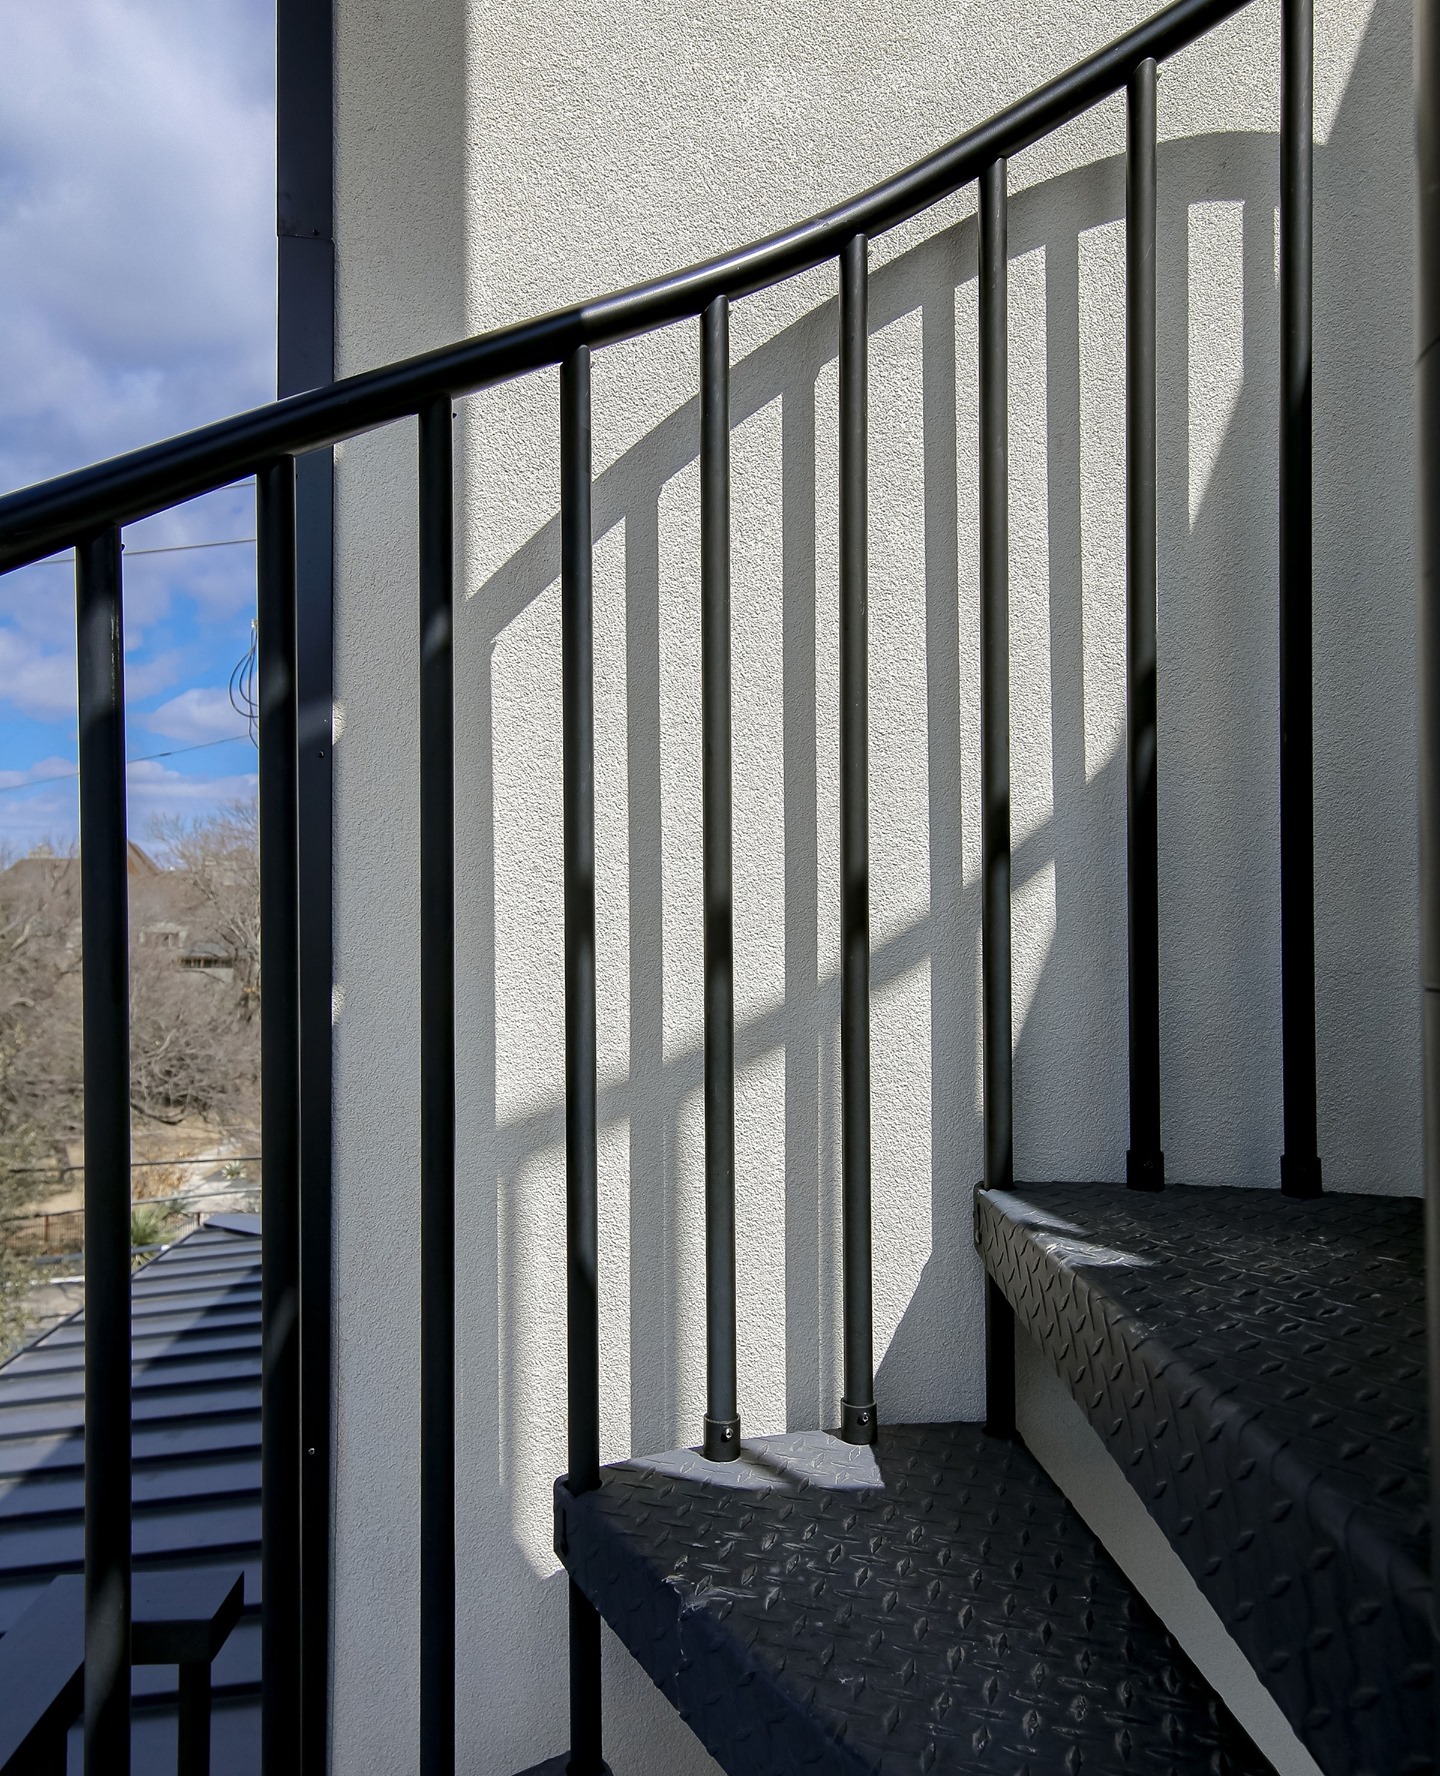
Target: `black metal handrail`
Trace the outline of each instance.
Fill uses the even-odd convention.
[[[452,1776],[455,1714],[453,401],[547,366],[560,367],[569,1487],[580,1492],[599,1482],[590,353],[599,347],[691,318],[700,321],[707,1395],[703,1449],[715,1461],[739,1454],[734,1197],[734,983],[732,978],[729,306],[733,301],[833,259],[839,270],[843,1436],[859,1444],[875,1439],[871,1303],[867,511],[869,241],[972,182],[979,182],[983,1118],[985,1184],[1012,1179],[1008,541],[1007,159],[1105,99],[1127,94],[1127,644],[1131,1147],[1126,1180],[1149,1189],[1165,1179],[1160,1138],[1157,820],[1156,824],[1156,67],[1249,1],[1179,0],[1113,44],[905,171],[799,225],[657,280],[324,386],[0,499],[0,572],[75,544],[79,624],[87,1183],[87,1772],[128,1768],[128,1575],[130,1569],[128,1075],[121,526],[253,474],[258,484],[264,1179],[263,1731],[266,1776],[298,1768],[300,1121],[295,458],[400,419],[419,417],[421,1772]],[[1281,566],[1285,1153],[1281,1181],[1289,1195],[1317,1191],[1310,737],[1311,0],[1282,0],[1281,285],[1282,285]],[[599,1616],[571,1589],[571,1770],[601,1770]],[[1013,1430],[1013,1319],[993,1286],[987,1299],[988,1423]]]
[[[1103,50],[911,167],[843,204],[737,250],[621,291],[359,374],[0,498],[0,572],[40,558],[103,523],[126,524],[252,474],[271,457],[322,448],[419,412],[437,399],[454,398],[561,362],[580,344],[594,349],[700,315],[718,295],[735,301],[833,259],[857,233],[875,239],[975,180],[996,160],[1010,157],[1126,87],[1134,68],[1147,59],[1164,62],[1252,0],[1178,0]]]

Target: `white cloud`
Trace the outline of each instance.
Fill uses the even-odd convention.
[[[72,779],[28,794],[0,794],[0,853],[24,853],[43,841],[60,848],[74,841],[78,824],[78,804],[77,783]]]
[[[8,707],[21,714],[42,720],[76,719],[77,688],[73,617],[67,610],[58,624],[25,628],[16,623],[0,623],[0,708]],[[173,685],[180,677],[187,663],[183,652],[171,649],[138,661],[127,658],[125,675],[127,697],[131,702],[159,694]],[[147,718],[140,717],[140,724],[149,726]],[[162,727],[162,733],[178,731]]]
[[[214,776],[188,775],[157,760],[130,765],[127,775],[129,832],[143,844],[156,816],[177,814],[189,818],[255,796],[257,779],[253,771]],[[62,846],[74,841],[78,826],[78,785],[74,775],[74,761],[56,758],[32,768],[37,787],[3,794],[5,780],[30,773],[0,773],[0,849],[22,853],[42,841]],[[54,770],[54,780],[45,783],[46,767]]]
[[[258,777],[252,772],[206,777],[187,775],[159,761],[132,764],[127,771],[129,829],[134,837],[143,841],[152,819],[158,815],[178,814],[187,817],[200,815],[229,803],[248,800],[256,794]]]
[[[0,788],[11,790],[55,780],[68,780],[74,777],[76,766],[75,760],[53,756],[36,762],[22,770],[0,770]]]
[[[4,0],[5,96],[0,121],[0,388],[0,485],[17,485],[261,401],[273,393],[274,182],[273,173],[273,7],[258,0],[211,0],[199,7],[173,0],[71,0],[49,7]]]
[[[181,678],[187,664],[186,656],[181,650],[171,649],[138,661],[127,656],[125,667],[125,682],[126,696],[129,703],[155,695],[169,688]],[[130,717],[132,721],[139,719],[143,726],[143,718]]]
[[[127,559],[124,584],[127,695],[133,702],[156,696],[197,674],[196,650],[213,662],[210,636],[224,635],[221,656],[229,665],[243,653],[255,599],[253,548],[150,555],[136,553]],[[73,716],[75,701],[75,629],[73,568],[58,559],[0,576],[0,706],[37,717]],[[134,548],[156,548],[152,536],[183,536],[197,528],[212,533],[254,524],[247,488],[241,510],[198,511],[201,501],[170,515],[163,530],[150,520]],[[166,645],[187,599],[197,621],[186,629],[187,649]],[[230,508],[238,503],[230,489]]]
[[[73,719],[77,701],[76,670],[73,640],[69,649],[49,646],[11,625],[0,625],[0,683],[5,687],[1,701],[26,715],[46,720],[69,716]]]
[[[59,6],[0,0],[4,72],[0,114],[0,493],[270,399],[274,380],[274,0],[64,0]],[[219,675],[215,660],[241,651],[255,592],[252,547],[147,555],[141,549],[254,535],[253,489],[242,483],[126,529],[127,694],[134,704]],[[75,713],[74,571],[60,563],[0,576],[0,710],[71,727]],[[72,761],[31,761],[18,737],[0,774],[0,843],[73,838],[78,811]],[[253,790],[253,776],[199,777],[152,762],[130,770],[131,826],[138,835],[155,811],[197,812]],[[216,695],[199,689],[170,699],[157,719],[132,713],[131,724],[191,745],[239,729]],[[242,749],[209,758],[249,762]]]
[[[37,566],[0,578],[0,628],[16,637],[16,643],[35,655],[60,654],[69,660],[72,683],[70,699],[73,704],[73,665],[75,641],[74,571],[65,566]]]
[[[235,712],[225,688],[196,688],[184,691],[155,710],[136,718],[137,724],[158,733],[183,742],[198,743],[243,734],[245,730],[244,719]]]

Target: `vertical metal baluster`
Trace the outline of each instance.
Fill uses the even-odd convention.
[[[1420,907],[1426,1268],[1431,1522],[1440,1524],[1440,0],[1417,0],[1414,38],[1418,193],[1416,351],[1417,355],[1418,526]],[[1440,1750],[1440,1718],[1437,1714],[1431,1749]],[[1440,1623],[1432,1614],[1432,1633]]]
[[[451,1776],[455,1766],[454,1299],[455,1074],[454,1009],[453,440],[452,405],[446,396],[419,414],[420,1046],[421,1451],[420,1543],[421,1776]]]
[[[265,1776],[286,1776],[300,1767],[299,1306],[299,1063],[295,485],[295,461],[287,456],[257,474],[260,912],[261,921],[262,1352],[262,1766]]]
[[[568,1483],[573,1494],[599,1486],[598,1221],[597,1194],[591,456],[590,351],[581,344],[565,358],[561,370],[562,637],[567,1243]],[[569,1591],[571,1749],[568,1769],[576,1776],[591,1776],[603,1768],[601,1753],[600,1617],[572,1580]]]
[[[876,1433],[873,1357],[871,1219],[870,974],[868,776],[868,240],[859,233],[847,242],[840,257],[839,416],[840,498],[841,1014],[844,1379],[841,1436],[854,1444],[872,1443]]]
[[[1009,758],[1007,169],[1002,158],[985,169],[980,180],[979,257],[979,385],[981,738],[983,1110],[984,1183],[987,1188],[1008,1188],[1012,1180],[1011,956]],[[987,1431],[998,1436],[1014,1435],[1014,1313],[997,1284],[986,1278]]]
[[[1313,0],[1282,0],[1280,279],[1281,283],[1282,391],[1279,534],[1280,628],[1282,1006],[1284,1149],[1281,1162],[1282,1191],[1291,1197],[1310,1198],[1322,1192],[1317,1138],[1314,919],[1312,675],[1312,246]]]
[[[1007,164],[1001,158],[987,167],[980,180],[979,332],[980,336],[979,409],[981,594],[982,970],[984,1119],[984,1181],[987,1188],[1008,1188],[1012,1179],[1011,926],[1008,544]]]
[[[1160,1190],[1165,1182],[1160,1138],[1160,1032],[1158,923],[1156,460],[1156,62],[1147,58],[1132,72],[1127,89],[1126,323],[1127,555],[1127,720],[1130,1144],[1125,1180],[1134,1189]]]
[[[720,295],[705,309],[701,326],[701,645],[703,757],[703,891],[704,895],[707,1398],[703,1450],[710,1460],[732,1460],[740,1454],[736,1344],[736,1312],[732,832],[729,409],[729,299]]]
[[[88,1776],[125,1776],[130,1768],[131,1430],[130,1116],[129,957],[121,560],[119,530],[112,526],[76,546],[79,727],[84,1106],[85,1600],[84,1764]]]

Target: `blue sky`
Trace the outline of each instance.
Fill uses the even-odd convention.
[[[0,0],[6,66],[0,81],[0,490],[7,491],[270,399],[274,392],[274,0],[66,0],[59,6]],[[253,546],[147,553],[141,551],[254,536],[254,496],[248,482],[126,530],[127,749],[132,759],[168,752],[130,768],[131,831],[142,843],[156,813],[195,814],[252,791],[255,754],[227,697],[229,673],[247,647],[255,597]],[[73,569],[57,561],[0,576],[0,851],[73,838],[76,824]]]

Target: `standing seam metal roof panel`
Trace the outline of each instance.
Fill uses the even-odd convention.
[[[260,1442],[259,1217],[223,1214],[176,1242],[135,1273],[132,1290],[134,1563],[137,1569],[244,1569],[246,1611],[213,1665],[212,1776],[259,1776]],[[83,1568],[83,1311],[73,1314],[0,1367],[0,1633],[8,1629],[54,1576]],[[172,1776],[175,1766],[176,1674],[173,1667],[137,1667],[134,1676],[133,1768],[136,1776]],[[69,1769],[81,1770],[79,1724],[70,1736]]]

